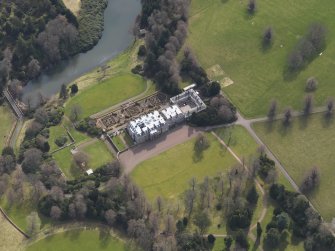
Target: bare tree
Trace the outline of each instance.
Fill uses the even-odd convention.
[[[270,105],[270,107],[267,115],[269,120],[269,121],[273,121],[276,116],[277,108],[277,102],[274,100],[273,100]]]
[[[161,197],[162,196],[158,196],[156,200],[157,206],[158,211],[161,212],[163,205],[163,201]]]
[[[87,166],[88,165],[89,157],[87,154],[81,151],[79,151],[73,155],[73,158],[78,167],[83,168]]]
[[[201,235],[205,234],[206,231],[211,224],[211,221],[207,212],[205,211],[204,211],[197,213],[194,217],[194,223],[199,229],[199,231]]]
[[[326,115],[329,117],[333,114],[334,108],[334,101],[333,99],[329,99],[327,102],[327,111]]]
[[[106,211],[104,215],[105,219],[110,227],[111,226],[114,224],[117,215],[114,210],[110,209]]]
[[[46,110],[42,107],[42,108],[37,109],[34,115],[35,120],[39,123],[43,125],[46,125],[47,124],[49,119],[48,118],[48,114]]]
[[[247,9],[248,13],[252,15],[253,14],[255,13],[256,9],[256,0],[249,0],[248,4],[247,5]]]
[[[27,69],[27,73],[30,78],[36,78],[40,73],[41,69],[40,64],[38,60],[34,58],[32,58],[28,65]]]
[[[39,150],[35,148],[30,148],[32,149],[28,149],[24,154],[24,159],[22,163],[22,170],[26,173],[31,173],[35,171],[40,167],[42,158],[42,152]]]
[[[189,217],[192,213],[194,207],[194,203],[196,198],[196,192],[193,190],[187,190],[185,193],[185,208],[187,212]]]
[[[274,34],[273,29],[270,25],[269,27],[268,27],[264,30],[263,37],[263,46],[267,46],[271,44],[273,39]]]
[[[71,121],[74,122],[78,121],[82,113],[82,109],[81,106],[77,105],[73,105],[71,108],[70,117]]]
[[[50,212],[50,217],[54,220],[59,220],[61,216],[62,212],[60,208],[57,206],[52,206]]]
[[[172,215],[168,215],[166,218],[165,229],[165,233],[169,235],[172,235],[174,233],[175,229],[175,221],[173,216]]]
[[[283,125],[284,124],[286,126],[290,125],[292,118],[292,112],[291,108],[287,108],[284,113]]]
[[[29,235],[34,235],[39,232],[41,225],[41,221],[39,217],[37,212],[31,212],[30,215],[28,215],[26,219],[27,221],[27,231]]]
[[[62,202],[64,199],[64,193],[62,188],[58,186],[53,186],[50,191],[50,196],[51,196],[53,200]]]
[[[300,187],[301,191],[305,193],[308,193],[312,191],[320,184],[320,172],[319,168],[314,166],[313,168],[308,171],[305,175],[305,178],[304,178]]]

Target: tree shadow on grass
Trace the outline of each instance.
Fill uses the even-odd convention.
[[[256,251],[260,245],[260,238],[257,238],[256,241],[255,241],[253,246],[251,250],[254,251]]]
[[[302,130],[306,129],[308,125],[308,123],[310,119],[310,114],[305,114],[301,116],[300,116],[298,120],[299,122],[299,128]]]
[[[65,233],[65,237],[71,239],[69,240],[74,241],[78,239],[83,230],[72,230],[70,231],[66,231]]]
[[[323,128],[327,128],[331,126],[332,124],[333,126],[334,120],[334,115],[330,115],[326,113],[325,113],[322,119],[322,124]]]
[[[293,124],[293,122],[287,123],[282,122],[278,129],[279,134],[283,137],[287,136],[292,130]]]
[[[101,248],[106,248],[108,244],[111,237],[110,234],[109,230],[106,228],[99,228],[99,239],[100,243],[99,244]]]

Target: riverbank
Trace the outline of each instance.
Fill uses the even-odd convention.
[[[110,1],[104,13],[104,30],[101,38],[98,43],[93,49],[75,56],[67,61],[63,61],[50,73],[46,73],[42,75],[37,79],[28,83],[23,89],[23,100],[27,101],[28,98],[36,101],[40,94],[46,97],[50,97],[58,93],[62,84],[69,84],[84,74],[91,71],[95,68],[104,65],[109,61],[114,58],[128,48],[133,42],[134,38],[131,32],[135,21],[136,16],[140,13],[141,7],[139,0],[115,0]]]

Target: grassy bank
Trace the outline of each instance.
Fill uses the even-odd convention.
[[[335,63],[333,59],[335,55],[335,25],[333,21],[335,2],[330,0],[311,0],[307,2],[303,0],[289,1],[290,0],[257,1],[257,9],[255,15],[249,16],[246,11],[247,1],[193,0],[191,6],[188,45],[192,48],[204,68],[210,69],[214,79],[223,80],[228,77],[235,83],[223,89],[246,117],[252,117],[266,114],[270,102],[273,98],[278,101],[280,108],[291,106],[297,109],[301,108],[303,99],[306,94],[304,90],[307,78],[314,75],[319,81],[319,85],[315,95],[315,101],[316,105],[322,105],[330,95],[335,93],[335,86],[333,82],[335,75],[333,70]],[[327,29],[327,45],[326,50],[295,77],[288,79],[284,78],[288,55],[296,45],[301,37],[307,32],[309,26],[316,22],[322,23]],[[263,49],[261,41],[263,32],[267,26],[272,26],[274,30],[274,38],[272,47],[266,50]]]
[[[146,87],[146,83],[141,77],[130,74],[123,74],[101,82],[82,91],[72,98],[66,103],[65,114],[70,117],[71,109],[75,105],[79,105],[82,109],[82,113],[80,118],[84,118],[94,114],[103,110],[109,107],[117,104],[123,101],[139,94],[145,91]]]
[[[152,201],[161,195],[164,199],[176,199],[189,187],[189,181],[193,176],[200,182],[206,176],[213,176],[221,172],[225,173],[232,165],[236,164],[236,160],[229,154],[211,134],[206,134],[210,142],[210,147],[203,153],[203,158],[199,160],[195,160],[194,155],[194,145],[195,139],[189,141],[179,145],[161,154],[138,165],[131,175],[136,184],[138,184],[144,191],[148,199]],[[147,174],[155,174],[154,180],[151,175]]]

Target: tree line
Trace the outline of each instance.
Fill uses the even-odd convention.
[[[0,23],[0,92],[7,84],[14,90],[40,75],[44,71],[50,69],[62,60],[70,57],[78,53],[92,48],[97,42],[101,36],[103,29],[103,12],[107,5],[105,0],[96,1],[88,0],[83,0],[80,13],[78,19],[66,8],[61,0],[36,0],[30,1],[14,0],[1,2]]]

